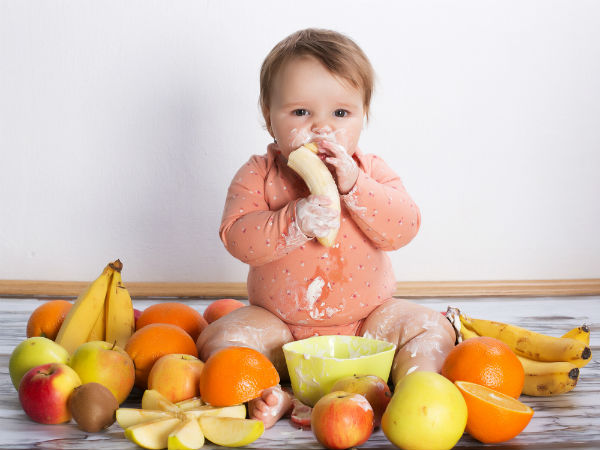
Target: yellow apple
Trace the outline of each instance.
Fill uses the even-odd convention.
[[[176,413],[167,411],[138,409],[136,408],[119,408],[116,412],[116,422],[124,429],[140,423],[146,422],[157,419],[163,418],[176,417]]]
[[[96,382],[103,385],[109,389],[120,404],[127,398],[132,389],[135,378],[135,370],[133,362],[127,353],[119,347],[113,344],[103,341],[90,341],[79,346],[72,355],[69,364],[79,375],[83,383]]]
[[[396,386],[391,400],[382,417],[381,427],[386,437],[395,445],[404,450],[448,450],[454,447],[464,432],[467,420],[467,408],[463,397],[458,388],[450,381],[438,373],[424,371],[411,373],[402,379]]]
[[[148,378],[148,389],[157,390],[172,402],[179,402],[200,395],[199,386],[200,375],[204,365],[202,361],[194,356],[186,354],[168,354],[159,358],[153,365]]]
[[[176,417],[158,418],[157,419],[131,426],[125,429],[124,434],[127,439],[146,449],[164,449],[168,447],[168,440],[169,434],[180,424],[180,419]]]
[[[198,449],[204,445],[204,436],[197,420],[193,418],[188,418],[180,423],[168,436],[168,450],[193,450]]]
[[[263,434],[264,430],[264,425],[262,421],[253,419],[244,419],[203,415],[197,418],[205,438],[215,444],[226,447],[238,447],[247,445],[253,442]]]

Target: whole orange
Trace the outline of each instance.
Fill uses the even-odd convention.
[[[207,360],[200,375],[200,392],[202,400],[214,406],[231,406],[246,402],[260,396],[263,390],[278,384],[280,379],[277,370],[265,355],[253,349],[245,347],[226,347],[212,354]]]
[[[205,310],[203,314],[204,319],[210,324],[216,320],[232,311],[240,308],[246,306],[243,302],[233,299],[218,299],[211,302]]]
[[[452,381],[466,381],[483,385],[517,399],[520,395],[524,384],[525,374],[521,363],[508,345],[497,339],[489,337],[473,337],[462,342],[453,348],[447,356],[441,370],[441,374]]]
[[[197,357],[198,355],[195,343],[192,339],[189,334],[179,327],[171,324],[150,324],[136,331],[128,340],[125,349],[133,361],[135,366],[135,385],[142,389],[146,388],[149,373],[153,365],[161,356],[173,353],[188,354]]]
[[[208,324],[202,315],[190,306],[180,302],[165,302],[152,305],[145,309],[136,321],[136,331],[150,324],[161,323],[170,324],[178,326],[187,332],[195,342],[202,331]]]
[[[27,338],[38,336],[45,337],[49,339],[54,340],[65,318],[72,306],[71,302],[64,300],[52,300],[46,302],[39,306],[33,311],[28,320],[26,331]]]

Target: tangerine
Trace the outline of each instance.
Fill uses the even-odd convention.
[[[489,337],[473,337],[462,342],[453,348],[446,357],[440,373],[451,381],[466,381],[483,385],[515,398],[519,398],[524,384],[525,376],[522,364],[508,345],[497,339]]]
[[[44,303],[35,309],[30,316],[27,323],[26,334],[27,338],[38,336],[45,337],[54,341],[65,318],[72,306],[72,303],[66,300],[52,300]]]
[[[200,375],[200,392],[202,400],[214,406],[232,406],[246,402],[260,396],[263,390],[278,384],[280,380],[278,372],[266,356],[256,350],[245,347],[228,347],[217,351],[208,358]]]
[[[149,373],[154,363],[163,355],[174,353],[188,354],[197,357],[198,355],[195,343],[188,333],[181,328],[171,324],[156,323],[145,326],[134,333],[126,343],[125,350],[134,362],[135,370],[135,385],[142,389],[146,388]]]
[[[495,443],[507,441],[518,435],[529,423],[534,413],[530,407],[512,397],[478,384],[464,381],[456,381],[455,384],[462,393],[466,403],[468,413],[466,431],[474,438],[484,443]]]
[[[190,306],[180,302],[165,302],[152,305],[147,308],[141,313],[136,322],[136,331],[147,325],[158,323],[170,324],[178,326],[187,332],[195,342],[202,331],[208,324],[202,315]]]

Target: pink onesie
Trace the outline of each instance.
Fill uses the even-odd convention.
[[[285,158],[279,153],[275,144],[270,144],[266,155],[254,156],[238,170],[229,188],[220,230],[220,236],[226,248],[233,256],[250,265],[247,283],[249,302],[273,313],[288,325],[295,339],[302,339],[313,335],[334,334],[355,335],[370,312],[393,295],[396,283],[390,260],[385,251],[398,249],[412,240],[420,227],[420,211],[404,188],[400,178],[377,156],[356,151],[353,157],[360,169],[358,179],[353,189],[341,198],[340,228],[334,246],[329,248],[304,235],[295,222],[296,201],[311,194],[303,180],[287,166]]]

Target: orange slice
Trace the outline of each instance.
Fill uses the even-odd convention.
[[[507,441],[518,435],[529,423],[534,413],[532,409],[518,400],[487,387],[466,381],[456,381],[455,383],[461,392],[467,405],[468,415],[466,430],[472,437],[484,443],[495,443]]]

